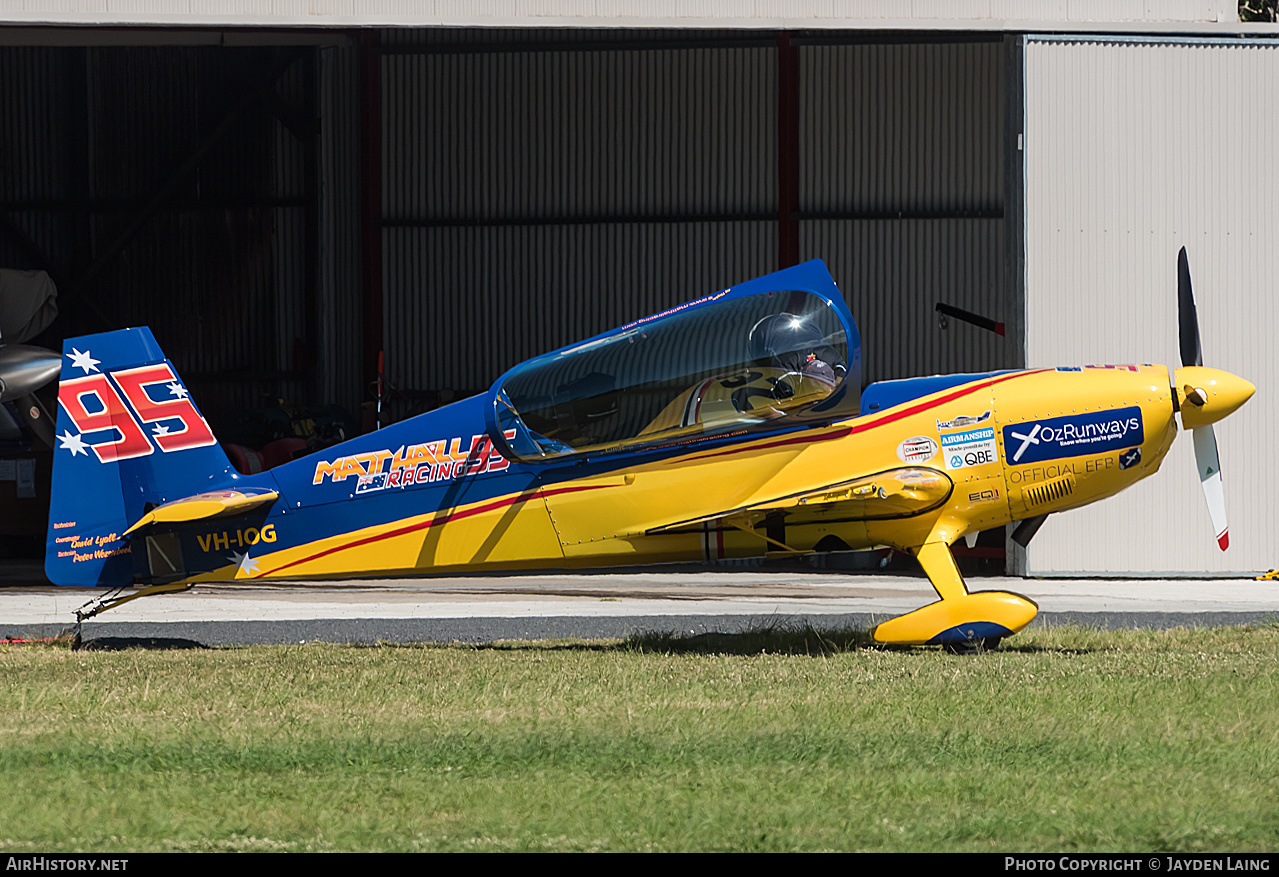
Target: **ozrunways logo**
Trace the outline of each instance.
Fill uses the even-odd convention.
[[[1058,458],[1091,455],[1140,445],[1145,441],[1140,407],[1134,407],[1066,416],[1003,427],[1004,459],[1011,465],[1033,463]]]

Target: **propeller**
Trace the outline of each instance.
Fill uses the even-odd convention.
[[[1194,301],[1187,252],[1183,245],[1178,254],[1178,301],[1179,337],[1181,361],[1183,366],[1202,366],[1203,362],[1196,307]]]
[[[1237,409],[1256,391],[1252,384],[1227,372],[1203,367],[1201,342],[1186,249],[1182,246],[1178,258],[1178,304],[1179,338],[1182,368],[1176,370],[1173,377],[1173,400],[1182,415],[1182,427],[1191,430],[1200,482],[1219,547],[1223,552],[1229,545],[1228,528],[1219,456],[1212,424]]]
[[[52,448],[54,441],[54,423],[34,392],[56,378],[60,370],[62,357],[55,352],[28,345],[18,344],[0,345],[0,403],[13,402],[19,416],[31,432]]]

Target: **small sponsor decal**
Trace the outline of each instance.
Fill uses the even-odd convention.
[[[970,492],[968,496],[968,500],[970,504],[978,504],[998,501],[1000,497],[1000,490],[992,488],[978,491]]]
[[[1036,463],[1054,459],[1099,454],[1144,443],[1144,432],[1141,411],[1136,405],[1127,408],[1096,412],[1090,412],[1021,423],[1003,428],[1004,455],[1009,465]]]
[[[356,493],[358,494],[370,491],[383,489],[386,485],[389,474],[384,472],[373,474],[360,475],[357,480]]]
[[[988,410],[978,416],[964,415],[960,415],[949,421],[936,420],[938,430],[966,428],[972,426],[988,421],[992,415],[992,411]]]
[[[1140,367],[1133,364],[1120,364],[1116,365],[1108,364],[1095,364],[1091,365],[1067,367],[1057,367],[1055,371],[1062,372],[1080,372],[1085,369],[1099,369],[1120,370],[1132,372],[1140,372]]]
[[[1119,456],[1119,463],[1121,471],[1137,465],[1141,462],[1141,450],[1139,446],[1126,451],[1121,452]]]
[[[946,468],[954,470],[997,462],[998,456],[993,426],[957,433],[941,435],[941,445]]]
[[[930,460],[937,454],[939,444],[933,439],[926,436],[915,436],[902,441],[897,447],[897,455],[904,463],[921,463]]]

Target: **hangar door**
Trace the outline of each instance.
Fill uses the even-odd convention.
[[[1279,362],[1272,351],[1279,310],[1273,291],[1279,279],[1271,243],[1279,220],[1279,164],[1262,158],[1279,135],[1279,107],[1272,95],[1279,78],[1279,44],[1272,40],[1153,40],[1028,38],[1025,47],[1026,278],[1027,360],[1029,366],[1135,362],[1179,365],[1176,296],[1176,254],[1186,246],[1194,283],[1205,362],[1252,380],[1259,390],[1249,404],[1216,427],[1229,518],[1230,550],[1219,552],[1200,490],[1189,434],[1180,433],[1160,472],[1117,497],[1049,519],[1027,551],[1029,574],[1203,574],[1256,573],[1279,565],[1274,539],[1279,520],[1272,487],[1279,482],[1279,466],[1270,441],[1279,418]]]
[[[933,42],[852,34],[576,30],[572,31],[384,30],[380,38],[383,335],[388,376],[423,405],[479,390],[518,361],[798,261],[822,257],[831,269],[862,329],[866,380],[1018,365],[1020,345],[960,322],[941,329],[933,309],[938,300],[1010,323],[1005,258],[1005,44],[1003,36],[964,35]]]

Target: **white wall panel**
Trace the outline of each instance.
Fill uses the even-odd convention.
[[[1279,363],[1273,338],[1279,323],[1279,265],[1274,256],[1274,230],[1279,227],[1279,164],[1267,158],[1279,138],[1279,106],[1273,97],[1279,79],[1279,43],[1252,41],[1137,42],[1030,39],[1026,47],[1026,167],[1027,361],[1029,366],[1116,362],[1178,363],[1175,254],[1183,244],[1188,250],[1199,313],[1205,364],[1233,371],[1258,385],[1257,397],[1217,427],[1232,542],[1228,553],[1218,552],[1197,481],[1189,435],[1180,434],[1160,473],[1113,499],[1050,519],[1029,549],[1029,571],[1034,574],[1077,572],[1166,572],[1191,574],[1265,571],[1279,564],[1279,512],[1274,491],[1279,475],[1273,437],[1279,424]]]
[[[215,25],[390,26],[543,26],[550,25],[659,27],[837,27],[1002,28],[1007,21],[1054,23],[1191,23],[1203,26],[1236,21],[1236,0],[874,0],[568,0],[487,0],[483,4],[462,0],[8,0],[0,5],[0,20],[18,23]]]

